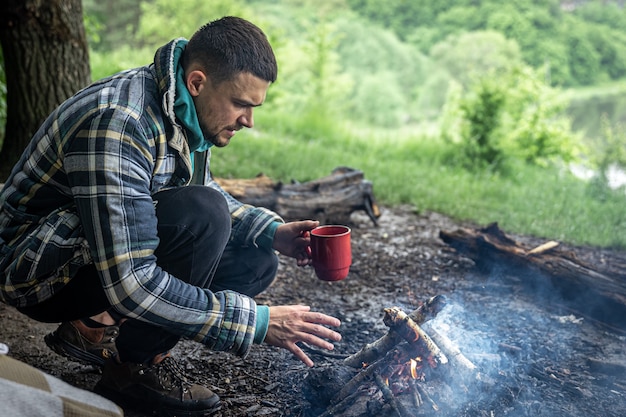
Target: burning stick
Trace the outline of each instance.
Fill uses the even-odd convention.
[[[415,353],[405,345],[400,348],[391,350],[382,358],[364,368],[348,381],[339,392],[330,402],[332,404],[338,404],[342,402],[355,391],[356,391],[363,382],[377,372],[392,363],[404,363],[409,361]]]
[[[428,332],[430,336],[437,344],[450,358],[454,366],[462,369],[468,373],[474,373],[478,368],[470,360],[465,357],[457,346],[446,336],[439,333],[431,327],[429,327]]]
[[[445,364],[449,362],[446,356],[426,332],[405,313],[397,307],[385,309],[384,323],[392,329],[410,344],[412,345],[419,341],[428,351],[431,357],[435,360],[437,364]]]
[[[343,361],[345,365],[355,368],[360,368],[366,363],[371,363],[383,356],[403,339],[391,328],[387,334],[374,342],[366,345],[358,352],[350,356]],[[408,315],[409,318],[419,325],[436,316],[443,308],[446,304],[446,300],[444,296],[438,295],[431,298],[418,308]]]
[[[373,373],[383,366],[387,366],[389,362],[388,359],[393,356],[394,353],[390,352],[383,358],[374,363],[371,364],[358,373],[346,384],[344,386],[336,396],[331,400],[331,404],[337,404],[341,402],[353,392],[364,382],[366,378],[370,377]]]
[[[375,374],[375,379],[378,386],[382,393],[385,400],[397,413],[400,417],[411,416],[413,415],[407,411],[404,405],[399,401],[397,401],[393,393],[386,382],[383,379],[377,371]]]

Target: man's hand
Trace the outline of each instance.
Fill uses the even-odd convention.
[[[318,221],[307,220],[305,221],[300,221],[283,224],[278,227],[274,235],[273,248],[282,254],[296,259],[298,266],[305,266],[310,265],[311,261],[309,249],[310,245],[310,240],[309,231],[319,225]]]
[[[284,348],[288,350],[309,367],[314,365],[313,361],[308,357],[296,343],[301,341],[313,346],[328,350],[333,350],[333,344],[321,338],[337,341],[341,341],[341,334],[323,326],[327,325],[337,327],[341,324],[339,319],[317,312],[311,312],[309,306],[274,306],[269,308],[270,313],[268,330],[264,341],[271,345]]]

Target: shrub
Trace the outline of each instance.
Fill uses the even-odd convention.
[[[506,161],[512,158],[525,161],[530,164],[545,165],[555,161],[574,161],[583,149],[580,138],[572,132],[569,120],[564,116],[566,104],[561,93],[547,85],[538,72],[526,66],[519,66],[509,71],[492,72],[478,78],[466,89],[457,89],[456,95],[451,95],[445,107],[442,119],[442,136],[446,141],[455,143],[458,154],[451,160],[460,162],[468,168],[480,169],[487,167],[500,171],[504,170]]]
[[[498,85],[488,78],[482,78],[475,86],[471,94],[462,99],[460,106],[462,120],[461,131],[462,142],[461,151],[466,158],[465,163],[468,167],[481,169],[487,167],[499,168],[504,156],[500,143],[500,135],[501,115],[506,98],[504,92]]]

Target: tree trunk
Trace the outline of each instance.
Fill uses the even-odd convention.
[[[28,142],[44,120],[59,104],[90,82],[90,72],[87,41],[84,29],[81,0],[4,0],[0,5],[0,43],[3,51],[7,86],[7,118],[4,142],[0,156],[0,182],[6,178]]]

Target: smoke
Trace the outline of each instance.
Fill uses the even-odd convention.
[[[559,307],[565,303],[561,294],[553,288],[549,281],[537,277],[531,285],[511,285],[511,280],[529,279],[527,277],[503,276],[491,271],[490,277],[465,282],[470,286],[447,296],[448,304],[438,315],[424,326],[427,332],[431,329],[448,338],[468,360],[478,367],[476,373],[468,377],[464,371],[457,368],[439,373],[443,381],[449,388],[439,399],[448,408],[449,415],[462,416],[501,415],[514,416],[561,416],[584,415],[582,407],[577,415],[569,409],[572,403],[562,393],[564,385],[579,402],[581,394],[573,385],[568,387],[564,377],[575,358],[576,348],[580,343],[581,326],[585,323],[585,319]],[[560,395],[561,401],[555,401]]]

